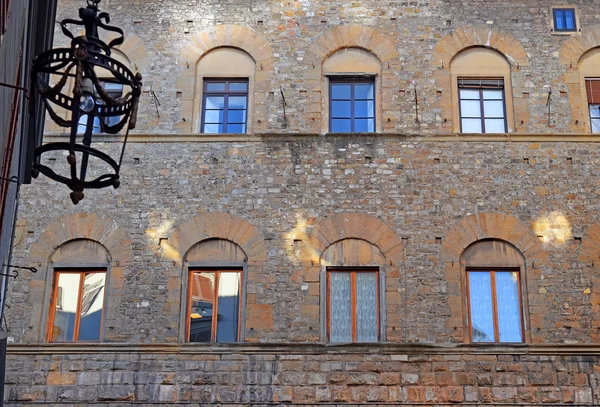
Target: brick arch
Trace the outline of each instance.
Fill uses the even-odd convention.
[[[548,263],[548,255],[539,239],[529,226],[514,216],[498,213],[489,212],[471,215],[457,222],[447,233],[441,247],[440,256],[445,271],[445,275],[448,286],[448,302],[451,314],[446,325],[451,331],[456,341],[464,341],[467,336],[464,331],[465,327],[466,303],[464,299],[465,288],[463,274],[462,255],[465,250],[475,242],[486,239],[495,239],[504,241],[511,244],[519,250],[524,257],[526,266],[524,283],[528,291],[533,293],[538,291],[538,283],[541,278],[541,269]],[[530,329],[532,340],[536,342],[535,332],[537,328],[543,327],[544,314],[534,314],[531,310],[545,309],[534,299],[530,298],[524,303],[529,305],[529,311]]]
[[[139,72],[143,75],[146,75],[149,59],[148,53],[141,38],[134,34],[127,34],[124,43],[116,48],[118,49],[127,55],[131,63],[131,68],[134,73]]]
[[[442,126],[445,132],[454,132],[457,126],[454,122],[456,109],[457,97],[451,90],[457,85],[452,83],[452,78],[450,67],[452,60],[461,52],[474,47],[484,47],[495,51],[503,55],[511,66],[512,98],[514,117],[509,123],[509,129],[519,132],[526,131],[529,121],[529,112],[528,101],[523,96],[525,77],[522,68],[530,66],[526,51],[521,42],[510,33],[488,26],[462,26],[440,39],[435,46],[432,54],[431,65],[435,69],[434,73],[436,86],[442,92],[440,97],[437,101],[443,120]]]
[[[371,27],[358,25],[343,25],[334,27],[319,36],[311,43],[304,56],[304,60],[305,64],[313,66],[320,66],[325,59],[340,49],[356,47],[369,51],[378,57],[386,69],[388,64],[399,65],[399,54],[396,45],[389,40],[386,35]]]
[[[564,42],[559,53],[559,59],[561,64],[570,66],[572,65],[576,65],[584,54],[594,48],[600,47],[600,26],[595,26],[583,28],[581,36],[573,36]]]
[[[366,241],[376,246],[381,252],[388,262],[392,262],[395,266],[400,262],[404,260],[404,248],[400,239],[394,230],[379,218],[367,214],[355,212],[344,212],[332,216],[318,223],[312,230],[308,236],[305,248],[308,252],[304,254],[315,260],[320,259],[326,249],[335,243],[345,239],[358,239]]]
[[[594,223],[588,230],[582,240],[577,259],[582,270],[584,277],[591,282],[591,290],[589,297],[592,315],[592,321],[600,321],[600,230],[600,224]],[[593,323],[590,335],[593,343],[600,343],[600,332]]]
[[[202,241],[212,239],[220,239],[227,240],[236,244],[244,251],[248,258],[248,265],[261,265],[265,263],[267,259],[266,248],[264,240],[258,229],[243,219],[229,213],[213,212],[207,212],[199,215],[188,221],[182,223],[173,233],[169,239],[169,244],[178,256],[172,259],[180,263],[185,259],[185,255],[193,246]]]
[[[177,128],[186,132],[195,132],[194,125],[194,107],[198,102],[196,98],[197,89],[196,74],[197,64],[201,58],[211,51],[218,48],[235,48],[243,51],[250,55],[256,64],[256,69],[254,77],[254,89],[252,102],[253,106],[248,125],[252,132],[261,132],[267,130],[267,114],[266,97],[271,87],[271,80],[274,70],[274,58],[272,48],[263,36],[250,28],[237,25],[217,25],[209,28],[196,34],[183,48],[178,57],[178,62],[180,69],[176,83],[177,90],[181,95],[182,108],[181,113],[181,122],[177,123]]]
[[[432,55],[431,64],[437,68],[448,69],[451,62],[457,54],[466,49],[479,46],[493,49],[503,54],[515,69],[519,66],[529,66],[529,64],[526,51],[520,41],[508,32],[487,26],[462,26],[439,40],[434,48]]]
[[[600,26],[594,26],[583,28],[581,36],[573,36],[564,42],[559,53],[559,61],[565,67],[565,71],[563,75],[563,83],[567,86],[569,99],[571,110],[571,117],[569,129],[574,132],[590,132],[588,105],[587,104],[587,96],[582,78],[582,74],[579,70],[579,64],[583,56],[592,50],[600,48]]]
[[[76,213],[62,216],[47,227],[39,238],[31,247],[29,254],[30,263],[43,266],[47,264],[58,246],[70,241],[78,239],[86,239],[96,241],[106,248],[110,254],[113,266],[121,266],[133,260],[132,240],[128,232],[111,219],[105,216],[91,213]]]

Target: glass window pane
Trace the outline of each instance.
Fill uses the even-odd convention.
[[[236,342],[238,339],[238,329],[240,302],[239,290],[240,284],[240,273],[236,272],[221,272],[219,282],[218,304],[217,327],[217,342]]]
[[[246,109],[247,105],[246,106],[247,97],[245,96],[230,96],[228,99],[228,108],[231,109]]]
[[[483,90],[483,96],[484,100],[503,100],[503,90]]]
[[[519,294],[519,281],[517,272],[495,272],[497,302],[499,338],[500,342],[522,342],[521,318],[521,314]]]
[[[224,109],[225,106],[224,101],[224,97],[222,96],[207,96],[205,99],[205,109]]]
[[[210,342],[212,334],[212,317],[213,305],[215,297],[215,273],[192,273],[190,281],[190,305],[189,315],[190,321],[190,327],[189,342]]]
[[[55,311],[52,332],[52,341],[74,341],[74,330],[77,312],[80,281],[80,274],[76,273],[56,273],[57,285],[55,303]]]
[[[461,100],[461,117],[481,117],[481,104],[479,100]]]
[[[225,82],[207,82],[206,87],[207,91],[211,91],[224,92],[225,90]]]
[[[482,123],[480,119],[462,119],[462,133],[482,133]]]
[[[488,133],[504,133],[506,132],[504,119],[486,119],[485,122],[485,132]]]
[[[351,97],[351,85],[347,83],[335,83],[331,85],[331,98],[334,99],[348,99],[348,101]]]
[[[355,105],[355,111],[354,116],[358,118],[363,118],[374,117],[374,102],[372,101],[356,101],[354,107]]]
[[[476,89],[461,89],[460,92],[460,99],[464,99],[479,100],[480,98],[480,91]]]
[[[246,110],[228,110],[228,123],[245,123],[246,121]]]
[[[351,132],[351,120],[349,119],[332,119],[331,122],[331,127],[330,131],[336,133],[346,133]]]
[[[565,29],[564,20],[564,11],[562,10],[554,10],[555,18],[555,29],[558,30],[563,30]]]
[[[229,90],[232,91],[247,91],[248,89],[248,83],[246,82],[233,82],[229,84]]]
[[[591,125],[592,123],[592,133],[600,133],[600,119],[593,119]]]
[[[484,116],[487,118],[504,118],[504,105],[502,101],[484,101]]]
[[[227,127],[227,133],[230,134],[243,134],[246,132],[245,127],[246,129],[246,125],[244,124],[228,124]]]
[[[101,327],[103,311],[105,283],[106,273],[89,273],[85,275],[81,303],[79,337],[79,341],[95,341],[100,340]]]
[[[223,110],[205,110],[205,114],[204,121],[206,123],[221,123],[223,122],[224,112]]]
[[[223,131],[223,125],[221,124],[205,124],[204,127],[204,133],[212,133],[216,134],[224,132]]]
[[[372,83],[368,84],[355,84],[355,93],[354,98],[357,99],[373,99],[374,97],[374,85],[375,84]]]
[[[377,310],[377,273],[373,272],[361,272],[356,274],[356,306],[357,342],[376,342],[378,338],[377,321],[378,317]]]
[[[332,101],[331,104],[332,118],[351,118],[351,101]]]
[[[574,30],[575,28],[575,20],[574,11],[570,9],[569,10],[565,10],[565,17],[566,29],[569,30]]]
[[[331,272],[330,275],[330,330],[330,342],[352,342],[352,337],[351,299],[351,278],[350,273],[336,272]]]
[[[590,112],[590,116],[593,118],[600,118],[600,105],[591,105],[589,106]]]
[[[375,128],[374,119],[356,119],[355,122],[355,132],[374,132]]]
[[[469,296],[472,331],[472,336],[473,342],[494,342],[494,330],[492,300],[491,279],[489,272],[469,272]]]

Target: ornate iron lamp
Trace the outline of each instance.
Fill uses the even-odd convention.
[[[71,47],[48,50],[39,55],[34,61],[32,72],[32,83],[41,97],[52,120],[60,126],[70,128],[69,142],[55,142],[43,144],[35,150],[32,177],[37,178],[40,172],[58,182],[65,184],[72,190],[70,197],[75,205],[84,197],[83,190],[89,188],[120,187],[119,174],[129,131],[135,128],[139,98],[141,94],[142,85],[140,72],[134,75],[126,65],[110,56],[115,47],[123,43],[124,35],[121,29],[108,25],[110,18],[106,12],[99,12],[98,4],[102,0],[87,0],[87,7],[79,9],[80,20],[66,19],[60,23],[63,32],[71,41]],[[116,159],[103,152],[91,147],[94,136],[98,139],[98,133],[116,134],[126,128],[120,155]],[[42,163],[41,157],[46,153],[66,151],[68,166],[62,171],[57,172]],[[117,33],[117,37],[107,44],[99,39],[98,28]],[[67,28],[68,24],[85,26],[85,34],[77,37]],[[61,117],[56,110],[56,105],[70,112],[70,118]],[[117,96],[108,89],[116,89],[120,91]],[[68,92],[68,83],[72,83],[72,91]]]

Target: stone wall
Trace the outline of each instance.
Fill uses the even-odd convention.
[[[598,356],[553,356],[545,354],[557,352],[557,348],[517,350],[474,348],[434,350],[423,347],[381,347],[378,351],[360,346],[348,346],[334,349],[317,346],[295,345],[291,347],[238,347],[226,350],[216,347],[199,354],[194,347],[116,348],[103,347],[70,349],[74,354],[64,355],[60,348],[36,348],[38,355],[31,355],[33,348],[14,348],[8,367],[10,371],[28,373],[11,373],[7,376],[8,398],[7,407],[35,405],[48,406],[87,405],[130,407],[135,405],[150,406],[170,405],[218,406],[249,405],[295,405],[302,406],[325,405],[343,406],[412,405],[459,405],[463,403],[481,405],[589,405],[598,403]],[[575,353],[590,352],[584,349],[570,349]]]

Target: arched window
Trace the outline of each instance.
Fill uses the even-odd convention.
[[[195,126],[200,133],[232,133],[245,134],[251,132],[252,114],[252,99],[256,66],[254,59],[247,53],[239,49],[230,47],[222,47],[213,50],[201,58],[197,65],[194,110],[194,115],[197,119]]]
[[[377,247],[366,241],[358,239],[344,239],[329,246],[323,253],[321,260],[321,287],[322,297],[327,301],[322,301],[323,313],[326,317],[324,333],[327,332],[325,340],[336,343],[353,342],[376,342],[384,340],[385,330],[385,300],[384,295],[385,289],[385,258]]]
[[[600,48],[594,48],[583,55],[579,62],[580,83],[582,88],[581,93],[583,97],[582,105],[587,107],[587,112],[589,115],[589,126],[586,127],[593,133],[600,133]]]
[[[325,96],[328,106],[323,109],[325,117],[323,132],[338,132],[342,133],[359,132],[377,132],[382,131],[381,120],[381,62],[374,54],[359,48],[344,48],[335,52],[324,61],[322,70],[325,80]]]
[[[245,297],[245,282],[247,271],[247,256],[239,246],[229,241],[220,239],[204,240],[190,248],[185,258],[185,263],[188,273],[187,284],[182,303],[185,308],[181,313],[185,316],[184,333],[185,342],[243,342]]]
[[[47,336],[49,342],[78,342],[101,341],[103,336],[103,332],[106,290],[110,260],[110,255],[104,246],[94,240],[78,239],[65,243],[56,250],[51,259],[52,263],[50,305]]]
[[[468,323],[470,342],[477,343],[484,343],[505,342],[512,343],[525,341],[525,324],[523,298],[524,289],[522,280],[525,273],[525,260],[520,251],[510,244],[499,240],[481,240],[468,247],[462,255],[465,271],[467,317]]]
[[[501,53],[482,47],[473,47],[458,53],[451,62],[450,66],[453,94],[453,114],[454,132],[467,133],[504,133],[513,131],[514,127],[513,100],[511,78],[511,68],[507,59]]]

